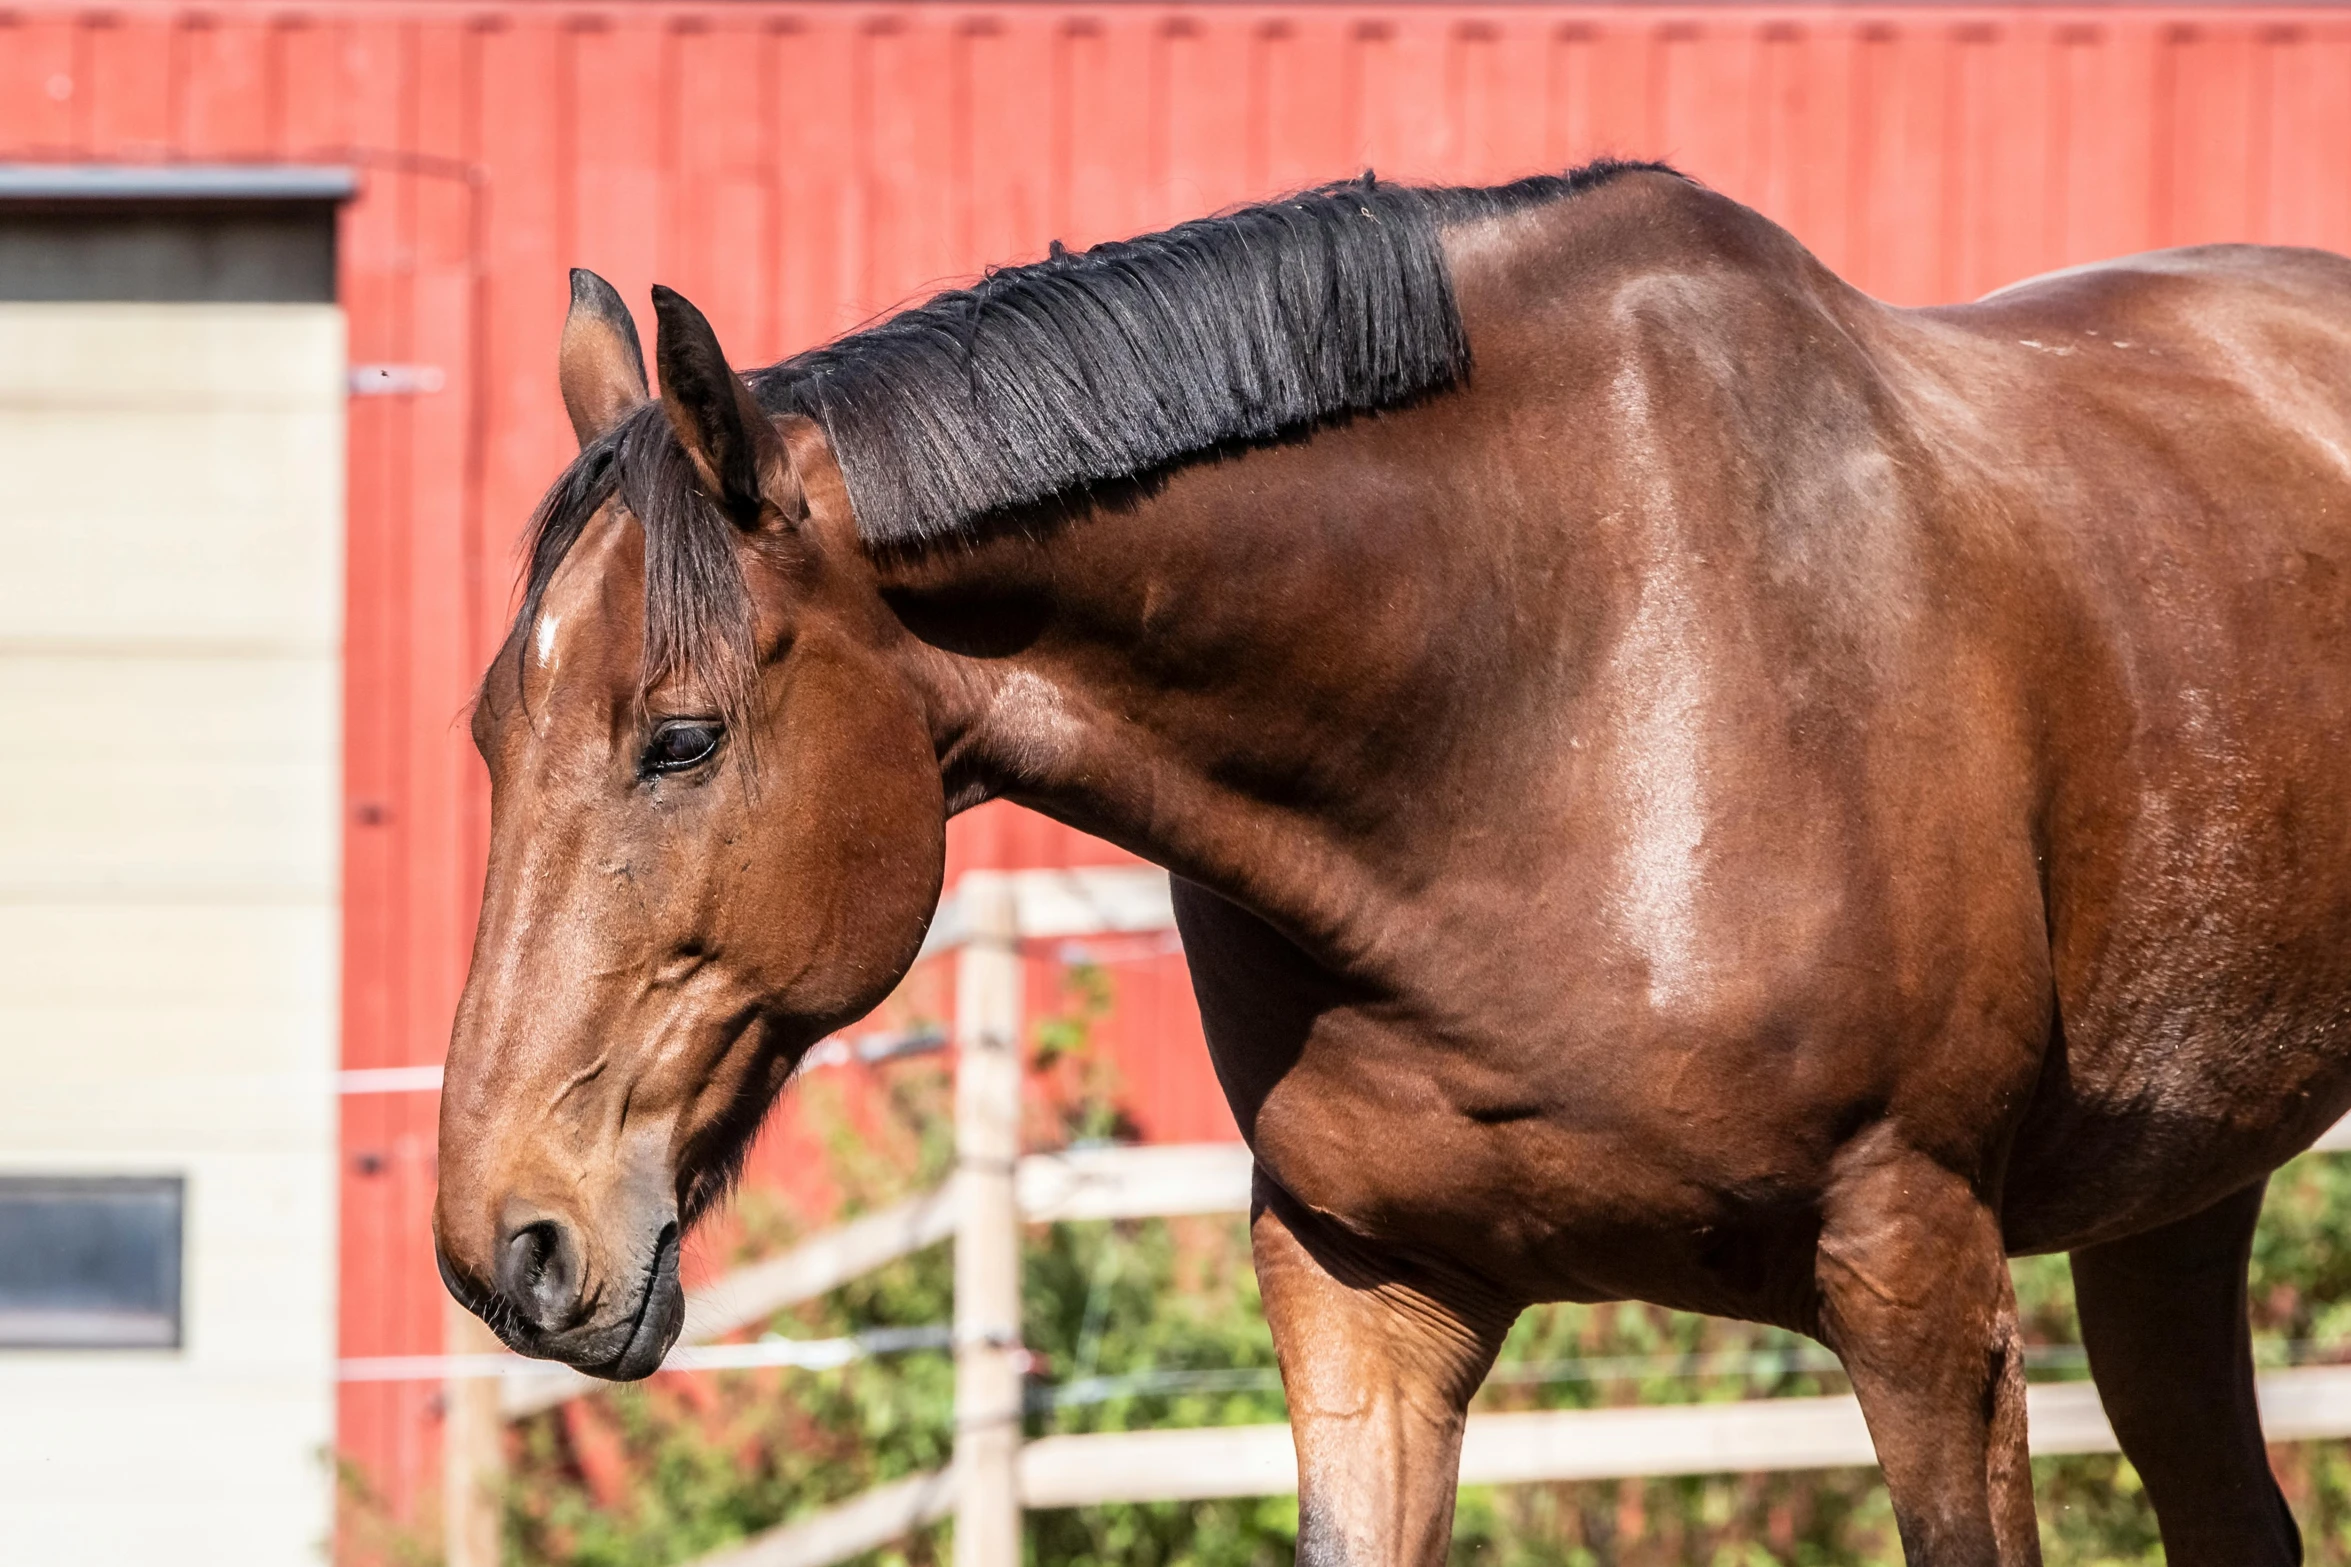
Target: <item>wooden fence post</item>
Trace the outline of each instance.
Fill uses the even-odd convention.
[[[444,1534],[446,1567],[499,1567],[502,1553],[502,1485],[505,1467],[505,1417],[501,1404],[501,1382],[496,1376],[457,1377],[445,1383],[444,1456]],[[488,1328],[452,1298],[444,1301],[446,1354],[470,1356],[493,1354],[503,1348]]]
[[[1020,1343],[1020,1224],[1015,1187],[1021,1094],[1023,985],[1014,883],[1002,873],[973,872],[958,885],[968,936],[957,958],[955,1038],[958,1219],[954,1258],[954,1333],[956,1364],[956,1499],[955,1567],[1020,1567],[1022,1552],[1018,1473],[1025,1360]]]

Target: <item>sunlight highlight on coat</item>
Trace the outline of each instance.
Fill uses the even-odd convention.
[[[1639,606],[1611,662],[1633,702],[1618,777],[1631,813],[1623,829],[1621,906],[1628,935],[1648,966],[1650,1002],[1670,1007],[1698,993],[1706,976],[1696,906],[1702,869],[1699,855],[1704,836],[1704,688],[1696,652],[1700,628],[1674,514],[1672,469],[1656,442],[1648,386],[1639,366],[1628,362],[1612,382],[1611,399],[1624,419],[1621,456],[1653,504],[1636,524],[1645,544]]]
[[[1021,670],[1006,678],[988,707],[988,726],[1013,766],[1043,776],[1074,741],[1084,736],[1084,727],[1069,712],[1066,697],[1059,687],[1033,671]]]

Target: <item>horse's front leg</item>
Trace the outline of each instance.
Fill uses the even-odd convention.
[[[2040,1560],[2028,1452],[2021,1334],[1997,1216],[1965,1179],[1888,1139],[1865,1138],[1845,1154],[1829,1195],[1814,1269],[1822,1338],[1838,1353],[1854,1386],[1883,1468],[1909,1567],[2036,1567]]]
[[[1301,1567],[1429,1567],[1447,1557],[1465,1407],[1489,1368],[1517,1310],[1468,1281],[1393,1263],[1289,1198],[1259,1171],[1252,1223],[1254,1261],[1287,1395],[1299,1467]]]
[[[2299,1530],[2271,1471],[2260,1421],[2248,1318],[2247,1269],[2266,1182],[2256,1182],[2204,1211],[2140,1234],[2073,1252],[2072,1265],[2083,1335],[2102,1400],[2126,1455],[2137,1468],[2157,1512],[2168,1567],[2297,1567],[2303,1559]]]

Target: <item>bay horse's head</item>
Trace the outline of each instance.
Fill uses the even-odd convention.
[[[654,1370],[681,1326],[680,1234],[721,1193],[756,1127],[807,1044],[874,1005],[912,962],[940,888],[946,810],[926,716],[889,663],[890,629],[824,436],[810,420],[764,413],[693,305],[656,289],[661,396],[651,398],[634,324],[609,284],[578,272],[559,357],[562,394],[583,451],[539,511],[523,610],[483,682],[472,729],[492,782],[489,863],[476,944],[447,1059],[435,1238],[449,1287],[517,1349],[624,1379]]]

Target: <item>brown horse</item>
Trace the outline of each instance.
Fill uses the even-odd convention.
[[[2272,1567],[2300,1556],[2258,1429],[2243,1288],[2263,1179],[2351,1105],[2351,262],[2313,251],[2204,247],[2060,273],[1955,309],[1895,310],[1857,294],[1762,217],[1659,168],[1608,165],[1484,192],[1345,185],[1010,272],[744,380],[689,303],[657,289],[659,399],[612,290],[577,274],[560,383],[584,449],[540,512],[523,610],[483,686],[474,730],[494,786],[491,856],[477,946],[448,1061],[436,1234],[450,1286],[519,1349],[620,1378],[652,1370],[680,1323],[675,1239],[709,1205],[805,1046],[880,999],[913,960],[939,892],[947,817],[992,796],[1018,800],[1167,865],[1216,1067],[1258,1163],[1253,1245],[1298,1440],[1303,1560],[1360,1567],[1443,1559],[1465,1406],[1517,1311],[1533,1301],[1633,1298],[1802,1329],[1842,1357],[1875,1439],[1911,1563],[2013,1565],[2038,1559],[2010,1253],[2070,1250],[2093,1370],[2178,1567]]]

